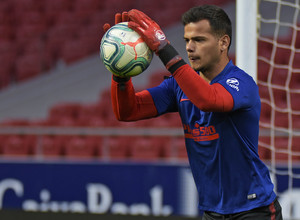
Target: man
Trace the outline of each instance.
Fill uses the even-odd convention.
[[[226,13],[220,7],[209,5],[203,5],[189,10],[182,17],[184,28],[184,38],[190,66],[185,62],[166,38],[159,25],[142,12],[134,9],[128,12],[116,15],[116,23],[123,21],[129,21],[129,27],[138,32],[150,48],[157,54],[172,76],[162,82],[159,86],[135,93],[132,83],[130,78],[123,78],[113,77],[111,89],[114,112],[118,120],[127,121],[132,121],[155,117],[170,112],[179,112],[184,130],[187,151],[191,168],[199,196],[199,208],[204,211],[203,219],[282,219],[280,205],[276,198],[267,168],[259,158],[258,151],[258,142],[260,107],[260,100],[257,86],[251,77],[232,63],[227,56],[231,41],[231,22]],[[104,30],[108,29],[110,25],[104,24]]]

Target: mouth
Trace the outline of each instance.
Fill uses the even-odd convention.
[[[195,62],[201,59],[200,58],[199,56],[188,56],[188,58],[190,61],[191,62]]]

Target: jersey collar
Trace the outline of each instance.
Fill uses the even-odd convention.
[[[232,61],[233,60],[230,60],[223,70],[212,80],[210,84],[212,84],[219,81],[220,80],[226,76],[234,66],[234,65]]]

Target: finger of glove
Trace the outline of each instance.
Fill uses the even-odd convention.
[[[146,30],[138,24],[132,21],[131,20],[128,24],[128,27],[132,29],[138,33],[149,47],[151,50],[155,51],[158,46],[158,45],[153,44],[154,42],[154,40],[152,36],[149,36],[149,34],[147,34],[147,28]]]
[[[141,35],[141,36],[144,35],[144,29],[142,28],[141,27],[138,23],[131,21],[128,22],[128,27],[132,29]]]
[[[106,23],[103,25],[103,28],[104,32],[107,32],[110,28],[111,27],[110,24]]]
[[[122,22],[122,17],[121,13],[116,13],[115,16],[115,24],[117,24],[121,22]]]
[[[128,22],[129,20],[128,12],[123,12],[122,15],[122,22]]]
[[[130,20],[136,22],[134,23],[138,23],[141,26],[146,29],[148,29],[151,23],[152,19],[150,19],[147,15],[140,11],[135,9],[133,9],[129,11],[128,14]]]

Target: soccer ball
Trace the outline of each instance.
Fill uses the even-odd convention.
[[[100,50],[100,56],[106,68],[115,75],[121,77],[132,77],[138,75],[147,69],[151,62],[153,55],[153,53],[143,40],[139,34],[128,27],[128,22],[123,22],[117,24],[113,26],[106,32],[101,41]]]

